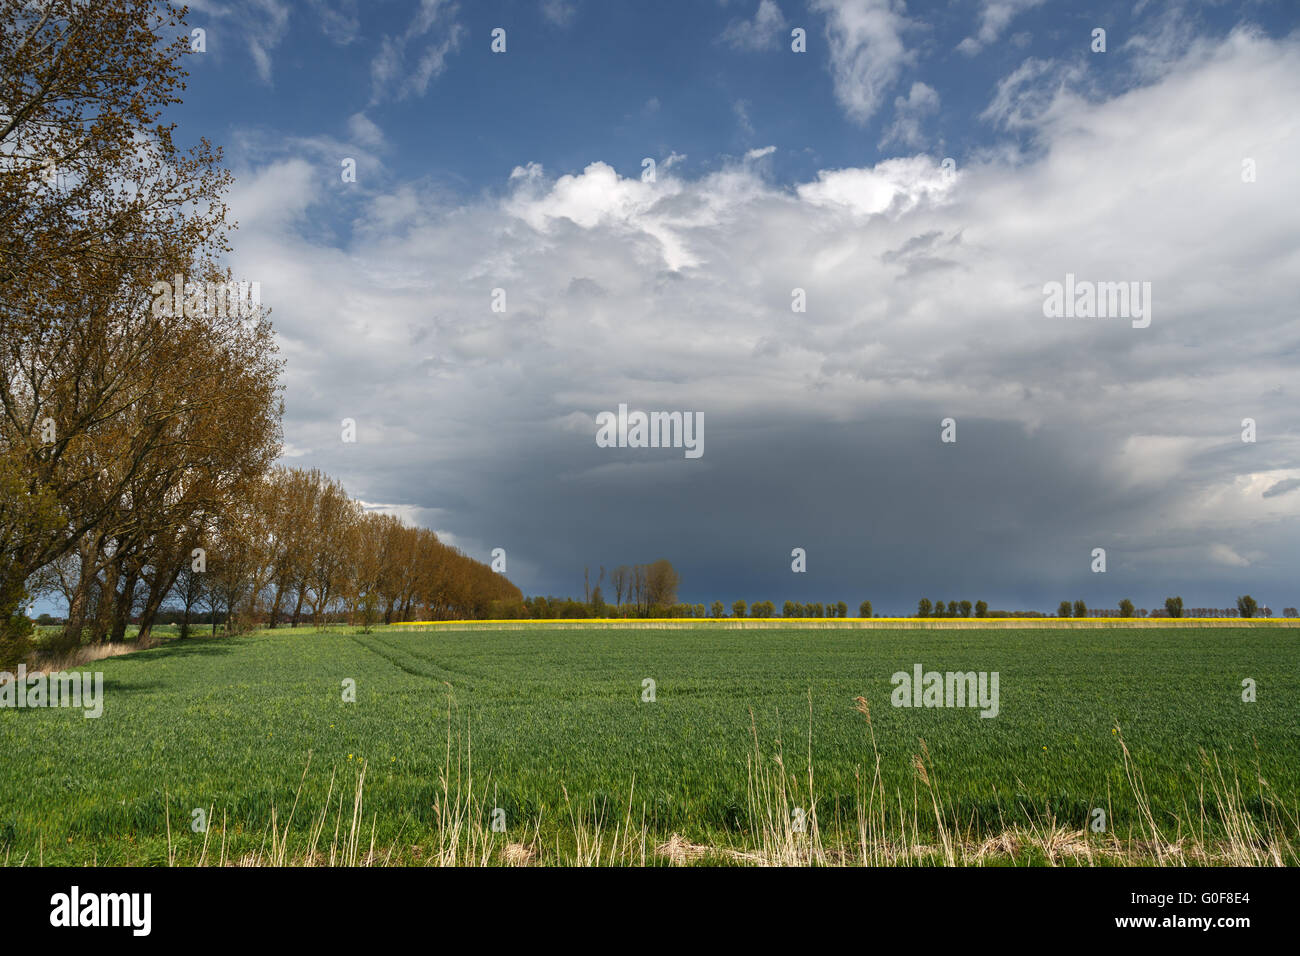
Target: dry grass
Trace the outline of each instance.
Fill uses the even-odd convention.
[[[508,843],[502,853],[502,862],[508,866],[527,866],[532,864],[536,858],[537,852],[535,847],[519,843]]]
[[[854,706],[863,716],[873,762],[860,777],[851,838],[827,847],[818,815],[813,762],[795,770],[788,768],[780,740],[771,754],[762,753],[755,728],[749,762],[747,816],[739,846],[698,843],[676,832],[657,844],[635,802],[634,781],[623,806],[575,805],[566,792],[551,845],[541,840],[542,815],[511,835],[493,830],[489,784],[474,781],[470,732],[458,724],[449,701],[445,755],[433,807],[433,824],[425,842],[375,848],[375,820],[364,815],[365,763],[347,785],[337,787],[333,774],[323,806],[295,829],[310,758],[284,823],[276,810],[260,847],[233,859],[228,851],[226,815],[206,832],[197,855],[184,860],[172,841],[168,816],[168,864],[204,866],[546,866],[740,865],[745,866],[978,866],[994,864],[1192,866],[1300,866],[1300,855],[1290,835],[1300,831],[1300,820],[1269,798],[1263,818],[1248,813],[1239,775],[1226,773],[1215,756],[1203,753],[1197,808],[1183,813],[1172,827],[1159,825],[1139,769],[1117,726],[1116,736],[1139,817],[1136,833],[1093,833],[1063,824],[1045,809],[1029,826],[1004,826],[992,833],[962,823],[946,799],[924,740],[918,741],[911,794],[885,792],[869,703],[858,697]],[[1209,820],[1218,821],[1211,836]]]
[[[38,651],[33,657],[29,670],[29,674],[46,673],[54,673],[77,669],[94,662],[127,655],[159,646],[160,641],[152,636],[130,642],[109,642],[98,644],[85,645],[66,652],[50,655],[43,655]]]

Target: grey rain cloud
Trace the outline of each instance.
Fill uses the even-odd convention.
[[[934,155],[901,156],[865,168],[828,170],[793,188],[773,182],[763,164],[738,161],[694,180],[661,166],[655,184],[594,157],[584,170],[545,171],[521,154],[516,173],[491,195],[462,199],[409,183],[352,197],[349,238],[320,237],[309,225],[314,212],[340,201],[327,164],[319,172],[295,153],[250,155],[231,204],[240,221],[235,270],[261,279],[287,357],[285,433],[294,464],[322,466],[358,497],[427,524],[478,557],[505,546],[513,578],[527,593],[580,593],[583,567],[670,558],[682,572],[685,600],[874,600],[881,611],[912,611],[919,596],[1051,609],[1064,597],[1109,607],[1125,596],[1148,608],[1177,592],[1191,605],[1227,606],[1245,588],[1276,607],[1296,603],[1294,570],[1300,549],[1300,446],[1293,401],[1300,344],[1298,245],[1300,39],[1271,40],[1241,32],[1168,63],[1148,85],[1098,103],[1031,69],[1015,83],[1037,85],[1032,110],[1017,108],[1003,88],[997,113],[1032,131],[1033,153],[990,149],[947,176]],[[708,451],[696,461],[670,449],[597,449],[594,416],[625,402],[632,408],[702,411]],[[1122,319],[1045,319],[1042,287],[1070,273],[1095,281],[1151,281],[1155,319],[1143,330]],[[863,69],[849,50],[837,63],[846,85]],[[790,573],[790,548],[807,548],[808,574]],[[1107,548],[1108,573],[1089,572],[1091,548]],[[339,421],[357,420],[358,444],[339,442]],[[938,441],[943,417],[957,419],[957,443]],[[847,24],[842,41],[890,45],[890,36],[858,37]],[[1242,418],[1258,422],[1258,442],[1241,442]],[[494,288],[507,291],[507,313],[490,311]],[[1242,158],[1257,162],[1257,182],[1241,181]],[[806,291],[807,312],[791,312],[793,289]]]

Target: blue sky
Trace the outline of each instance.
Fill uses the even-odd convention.
[[[261,282],[286,361],[284,462],[326,470],[365,503],[427,526],[477,558],[505,547],[511,576],[527,593],[580,594],[583,568],[673,559],[687,600],[873,600],[881,612],[911,612],[920,596],[1051,610],[1063,598],[1154,607],[1176,592],[1191,606],[1226,606],[1246,590],[1276,609],[1300,603],[1300,424],[1295,417],[1300,361],[1300,171],[1300,40],[1294,3],[1065,3],[989,0],[922,5],[875,0],[505,3],[198,0],[189,22],[208,31],[176,119],[183,140],[205,135],[228,150],[236,275]],[[703,413],[706,453],[597,447],[596,418],[619,406]],[[1072,274],[1093,281],[1152,283],[1153,321],[1046,317],[1044,286]],[[807,54],[790,52],[792,28],[807,30]],[[940,421],[955,418],[958,442],[940,443]],[[807,549],[808,572],[791,572],[792,548]],[[357,443],[340,441],[341,419],[357,421]],[[490,52],[492,28],[506,29],[506,53]],[[1090,570],[1095,547],[1107,548],[1107,572]],[[657,160],[657,181],[641,181],[642,158]],[[342,159],[357,159],[357,182],[341,179]],[[1257,421],[1258,441],[1241,441],[1243,419]],[[1089,50],[1096,27],[1107,30],[1105,53]],[[506,313],[491,310],[495,289],[508,294]]]
[[[382,129],[388,142],[385,175],[406,180],[427,179],[459,194],[499,188],[514,167],[530,160],[558,172],[577,172],[598,157],[626,176],[639,175],[642,157],[685,156],[680,171],[693,176],[719,167],[724,158],[779,143],[771,172],[778,181],[801,182],[822,169],[868,164],[921,150],[959,160],[1006,139],[1006,133],[980,117],[1011,67],[1031,58],[1079,65],[1097,96],[1137,83],[1146,48],[1132,43],[1136,31],[1179,29],[1195,35],[1223,37],[1245,18],[1273,34],[1295,28],[1295,7],[1289,3],[1191,4],[1176,9],[1160,3],[1084,4],[1019,0],[893,4],[904,49],[874,77],[876,107],[849,111],[837,93],[836,67],[828,55],[837,4],[700,0],[416,3],[379,0],[362,3],[203,0],[193,5],[191,24],[207,29],[207,55],[193,57],[181,132],[205,132],[228,144],[254,128],[271,137],[349,136],[349,121],[359,113]],[[886,138],[900,116],[917,122],[916,139]],[[1108,54],[1100,59],[1090,52],[1091,30],[1108,30]],[[790,31],[799,26],[807,32],[807,54],[792,53]],[[507,54],[491,52],[491,31],[507,30]],[[934,91],[932,106],[911,96],[916,82]],[[438,64],[423,82],[418,66],[432,50]],[[376,65],[391,60],[394,76],[377,81]],[[430,11],[427,31],[417,32],[422,9]]]

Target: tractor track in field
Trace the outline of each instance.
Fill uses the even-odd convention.
[[[367,641],[356,635],[349,635],[350,639],[363,648],[386,660],[405,673],[427,680],[473,691],[474,685],[458,672],[433,665],[437,673],[420,669],[402,658],[390,648]]]

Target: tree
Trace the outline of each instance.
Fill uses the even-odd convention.
[[[848,607],[847,602],[840,600],[842,601],[837,602],[836,606],[838,617],[843,618],[847,618]]]
[[[859,616],[862,618],[871,618],[873,615],[872,601],[866,600],[861,603],[859,609]]]
[[[786,618],[791,618],[796,616],[795,605],[791,600],[786,600],[783,605],[782,612],[782,616]]]
[[[1073,605],[1073,615],[1077,618],[1083,618],[1087,617],[1087,610],[1085,602],[1082,600],[1076,600]]]
[[[56,533],[63,520],[54,494],[40,488],[29,496],[28,488],[14,463],[0,455],[0,669],[11,670],[26,658],[31,649],[31,624],[22,609],[29,596],[27,581],[28,575],[12,565],[18,559],[10,553],[22,547],[25,541],[37,540]]]
[[[960,603],[960,612],[962,617],[969,618],[971,615],[973,608],[972,602],[968,600],[962,600]]]
[[[1166,598],[1165,603],[1165,608],[1170,618],[1181,618],[1183,614],[1183,599],[1179,596],[1175,597]]]
[[[323,479],[312,526],[313,538],[310,549],[311,556],[305,581],[305,589],[314,624],[319,628],[325,624],[332,607],[344,597],[349,578],[349,550],[355,525],[360,517],[360,507],[348,497],[341,484],[331,479]]]
[[[78,582],[86,599],[97,574],[104,571],[108,611],[96,618],[108,630],[121,607],[130,612],[141,577],[156,595],[162,579],[149,580],[150,513],[137,496],[152,474],[146,462],[187,439],[182,422],[190,404],[204,404],[210,393],[192,387],[191,376],[219,389],[214,369],[186,354],[195,341],[221,342],[224,332],[202,316],[156,314],[151,289],[162,277],[180,273],[201,283],[217,281],[216,258],[227,249],[224,192],[231,178],[205,139],[184,155],[173,145],[172,126],[159,121],[185,74],[179,63],[187,48],[179,12],[167,2],[50,0],[40,4],[0,4],[0,148],[0,511],[0,648],[31,575],[78,547],[87,559]],[[129,513],[121,543],[101,541],[125,506]],[[113,552],[112,565],[101,559],[100,545]]]
[[[173,586],[172,595],[179,603],[183,614],[180,624],[179,635],[182,639],[190,636],[194,609],[199,605],[203,598],[207,580],[206,571],[197,569],[192,561],[182,565]]]
[[[1239,613],[1242,618],[1253,618],[1257,613],[1259,608],[1255,599],[1249,595],[1245,595],[1237,597],[1236,604]]]
[[[665,559],[660,559],[647,566],[645,570],[645,584],[648,607],[670,607],[677,602],[677,592],[679,585],[679,577],[671,563]]]
[[[1135,609],[1133,602],[1126,597],[1119,602],[1119,609],[1121,618],[1130,618],[1134,617]]]
[[[644,614],[647,607],[646,565],[635,565],[632,569],[629,596],[635,606],[636,614]]]
[[[376,579],[379,609],[381,610],[383,623],[389,624],[398,619],[405,620],[408,604],[418,583],[416,572],[416,556],[420,530],[409,527],[393,515],[384,515],[381,539],[383,572]],[[501,606],[496,609],[498,615],[514,619],[526,615],[521,602],[518,608]],[[272,617],[276,613],[273,606]]]
[[[626,565],[619,565],[612,570],[611,577],[611,585],[615,588],[616,605],[621,607],[625,593],[626,593],[631,575],[630,568]]]
[[[710,616],[713,618],[721,618],[725,616],[725,608],[723,602],[719,601],[715,601],[711,603],[710,612]]]
[[[1072,613],[1072,606],[1070,601],[1061,601],[1058,610],[1058,617],[1063,618],[1071,617]]]
[[[401,527],[400,520],[395,517],[372,512],[359,515],[351,530],[350,548],[349,581],[346,590],[352,623],[359,625],[364,633],[369,633],[380,620],[391,597],[391,580],[394,568],[391,551],[397,540]]]
[[[227,636],[236,633],[251,624],[251,614],[246,612],[246,606],[253,603],[256,597],[255,577],[260,560],[257,538],[250,530],[252,509],[234,511],[222,516],[212,533],[213,550],[209,557],[209,579],[205,582],[210,592],[214,614],[224,607]],[[352,548],[343,552],[343,561],[351,558]]]
[[[919,600],[918,605],[917,617],[929,617],[931,614],[933,605],[929,599],[923,598]]]
[[[742,618],[746,616],[746,612],[747,606],[745,601],[742,600],[738,600],[733,603],[732,608],[733,616],[737,618]]]
[[[988,611],[988,605],[986,601],[982,600],[978,600],[975,605],[975,616],[978,618],[983,618],[987,617]]]

